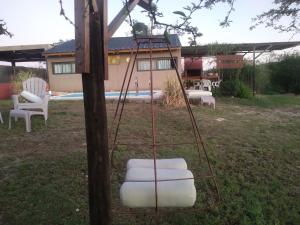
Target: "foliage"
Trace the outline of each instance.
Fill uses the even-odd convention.
[[[6,35],[10,37],[11,37],[14,35],[11,33],[7,30],[6,23],[5,24],[4,20],[0,19],[0,35]]]
[[[153,21],[156,28],[163,28],[166,30],[173,30],[173,31],[181,34],[184,33],[190,34],[189,41],[190,46],[197,45],[197,38],[202,36],[202,34],[196,26],[192,26],[191,23],[193,14],[198,11],[202,9],[212,9],[216,4],[221,3],[226,3],[230,6],[224,19],[220,22],[220,26],[224,27],[229,26],[232,21],[229,18],[234,9],[235,0],[194,0],[179,10],[174,11],[173,14],[177,15],[178,19],[176,23],[170,23],[162,22],[161,19],[163,17],[163,13],[159,9],[159,5],[158,7],[159,0],[154,1],[149,1],[151,3],[145,11],[150,19]],[[256,23],[249,28],[252,29],[261,24],[265,24],[266,27],[272,27],[276,30],[288,32],[292,31],[293,32],[298,33],[300,29],[299,28],[299,0],[274,0],[274,7],[267,12],[262,13],[252,20]],[[290,23],[286,26],[281,24],[281,18],[286,18],[290,19]],[[129,0],[125,0],[126,6]]]
[[[189,38],[191,45],[196,45],[197,43],[196,39],[202,36],[197,27],[191,25],[192,15],[196,12],[202,9],[211,9],[215,4],[220,3],[227,3],[230,7],[224,19],[220,24],[222,26],[228,26],[230,22],[229,17],[232,11],[234,10],[233,7],[235,0],[194,0],[180,10],[173,11],[173,14],[177,15],[178,19],[176,23],[167,23],[160,20],[163,16],[163,13],[159,9],[159,0],[149,2],[152,3],[148,5],[147,10],[144,11],[154,24],[155,28],[161,29],[162,27],[166,31],[173,31],[181,34],[186,33],[193,36]],[[130,15],[130,10],[126,7],[129,15],[130,24],[133,25]],[[124,0],[124,6],[128,6],[128,0]]]
[[[208,55],[212,55],[213,56],[221,54],[222,55],[227,55],[232,54],[233,50],[234,50],[234,46],[230,44],[224,43],[219,43],[215,42],[215,43],[208,44]]]
[[[184,80],[183,82],[184,86],[188,89],[192,87],[194,84],[194,82],[190,80]]]
[[[239,79],[240,78],[241,70],[242,69],[229,69],[225,68],[227,69],[220,69],[220,73],[222,74],[222,79],[223,81],[235,79]]]
[[[299,33],[300,29],[300,1],[298,0],[275,0],[274,3],[276,7],[273,8],[266,12],[264,12],[253,19],[254,25],[249,28],[253,29],[259,25],[264,24],[265,24],[265,27],[271,27],[281,32],[290,32]],[[282,24],[283,19],[289,19],[289,23],[286,25]]]
[[[280,92],[285,93],[289,93],[300,94],[300,73],[299,75],[300,67],[300,56],[298,55],[292,55],[288,56],[285,56],[284,59],[279,62],[270,63],[269,66],[271,73],[271,82],[274,88]]]
[[[163,28],[167,31],[173,30],[173,31],[181,34],[186,33],[192,35],[192,37],[189,37],[189,45],[197,45],[197,38],[202,36],[202,34],[197,27],[191,25],[192,19],[193,14],[198,11],[202,9],[212,9],[216,4],[221,3],[225,3],[229,5],[229,8],[225,17],[220,23],[220,26],[226,27],[230,25],[231,21],[229,17],[234,10],[234,6],[235,0],[194,0],[190,1],[188,5],[184,6],[181,10],[177,10],[172,13],[178,16],[177,23],[167,23],[160,20],[163,16],[163,12],[159,11],[159,5],[158,7],[159,0],[154,1],[149,1],[149,5],[145,6],[146,10],[142,11],[147,13],[148,17],[152,20],[156,28]],[[252,20],[256,23],[249,29],[253,29],[257,26],[264,23],[268,27],[273,27],[274,29],[287,32],[292,31],[296,33],[299,32],[299,15],[298,17],[299,9],[299,0],[275,0],[274,2],[277,8],[274,7],[267,12],[262,13]],[[59,0],[60,8],[60,15],[64,17],[70,24],[75,25],[66,15],[63,7],[62,0]],[[280,20],[285,17],[291,20],[289,25],[287,26],[280,24]],[[129,16],[129,20],[131,20],[130,11],[128,7],[128,0],[123,0],[124,5],[127,7],[127,12]],[[132,22],[129,23],[133,26]]]
[[[22,70],[13,77],[12,82],[13,87],[14,91],[15,94],[20,93],[23,89],[22,85],[23,81],[24,81],[30,78],[36,76],[31,72],[33,71],[24,71]]]
[[[229,80],[221,82],[220,87],[220,94],[223,96],[232,96],[240,98],[251,98],[251,92],[249,88],[242,82],[236,79],[232,79],[234,80]]]
[[[265,94],[273,94],[274,90],[271,84],[271,72],[268,64],[263,63],[265,64],[262,64],[256,65],[255,70],[255,81],[256,93]],[[244,64],[243,68],[241,70],[240,80],[249,85],[250,86],[252,86],[253,72],[253,65],[251,64]]]
[[[165,83],[164,92],[164,96],[163,103],[168,106],[176,106],[174,107],[182,106],[185,104],[183,94],[179,83],[177,79],[173,79],[169,78]]]
[[[148,26],[145,24],[140,22],[134,21],[133,24],[132,28],[132,32],[134,36],[138,35],[139,36],[147,36],[148,34]]]

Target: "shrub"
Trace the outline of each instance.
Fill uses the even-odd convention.
[[[164,93],[164,97],[163,102],[165,105],[172,106],[183,106],[185,103],[182,91],[179,83],[178,80],[174,79],[169,79],[165,82]]]
[[[269,63],[269,67],[271,71],[271,82],[274,88],[280,92],[283,93],[289,93],[300,94],[300,56],[298,55],[291,55],[289,56],[285,56],[282,61],[274,63]]]
[[[220,87],[220,94],[223,96],[232,96],[240,98],[250,98],[251,96],[251,92],[249,88],[242,82],[236,79],[232,80],[229,80],[221,82]]]
[[[251,90],[243,83],[239,81],[237,87],[237,95],[234,97],[243,98],[250,98],[252,97]]]
[[[30,78],[36,76],[30,71],[21,71],[17,73],[16,76],[14,76],[12,80],[13,90],[15,94],[16,94],[20,93],[23,89],[22,85],[23,81],[24,81]]]

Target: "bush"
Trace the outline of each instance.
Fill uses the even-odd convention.
[[[179,83],[177,79],[168,79],[165,84],[164,91],[164,97],[163,102],[165,105],[172,106],[183,106],[185,103],[182,91]]]
[[[242,82],[236,79],[234,80],[229,80],[221,82],[219,91],[222,96],[232,96],[240,98],[251,98],[251,92],[249,88]]]
[[[22,85],[23,81],[24,81],[30,78],[36,76],[30,71],[21,71],[17,73],[16,76],[13,77],[12,82],[14,93],[16,94],[20,93],[23,89]]]
[[[274,88],[278,91],[282,93],[289,93],[300,94],[300,56],[298,55],[291,55],[289,56],[285,56],[283,60],[279,62],[269,64],[269,67],[271,71],[271,82]]]
[[[271,72],[268,64],[263,63],[265,64],[257,64],[255,68],[255,83],[256,93],[265,94],[273,94],[274,92],[273,88],[271,84]],[[245,63],[242,69],[241,68],[241,73],[240,80],[249,86],[252,87],[253,71],[253,66],[254,65]]]

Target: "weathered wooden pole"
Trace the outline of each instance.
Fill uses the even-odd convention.
[[[86,134],[87,146],[88,174],[89,203],[90,225],[107,225],[111,224],[111,196],[110,173],[110,164],[108,146],[107,117],[106,110],[105,97],[104,80],[108,73],[107,64],[107,0],[75,0],[75,15],[76,29],[76,38],[81,39],[81,46],[76,42],[76,51],[80,49],[76,56],[76,69],[81,68],[83,72],[82,77],[85,115]],[[89,10],[88,14],[81,10]],[[82,54],[84,58],[80,58],[80,54]],[[90,65],[86,66],[87,62]]]
[[[256,49],[257,48],[253,47],[253,66],[252,81],[252,86],[253,96],[255,96],[256,90],[256,59],[255,55],[256,53]]]

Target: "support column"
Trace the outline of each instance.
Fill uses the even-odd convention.
[[[16,72],[16,68],[15,70],[16,65],[15,61],[11,61],[12,72],[12,76],[15,77],[16,73],[15,75]]]
[[[89,0],[89,6],[86,10],[90,10],[89,35],[90,53],[90,73],[83,73],[82,76],[85,116],[87,149],[88,171],[89,206],[90,221],[90,225],[111,225],[111,194],[110,171],[110,165],[108,145],[107,117],[106,108],[105,95],[104,80],[108,73],[107,66],[107,11],[107,0]]]
[[[256,50],[254,46],[253,48],[253,67],[252,82],[252,86],[253,96],[255,96],[256,92],[256,83],[255,85],[256,81],[255,82],[256,74],[256,63],[255,52]]]

